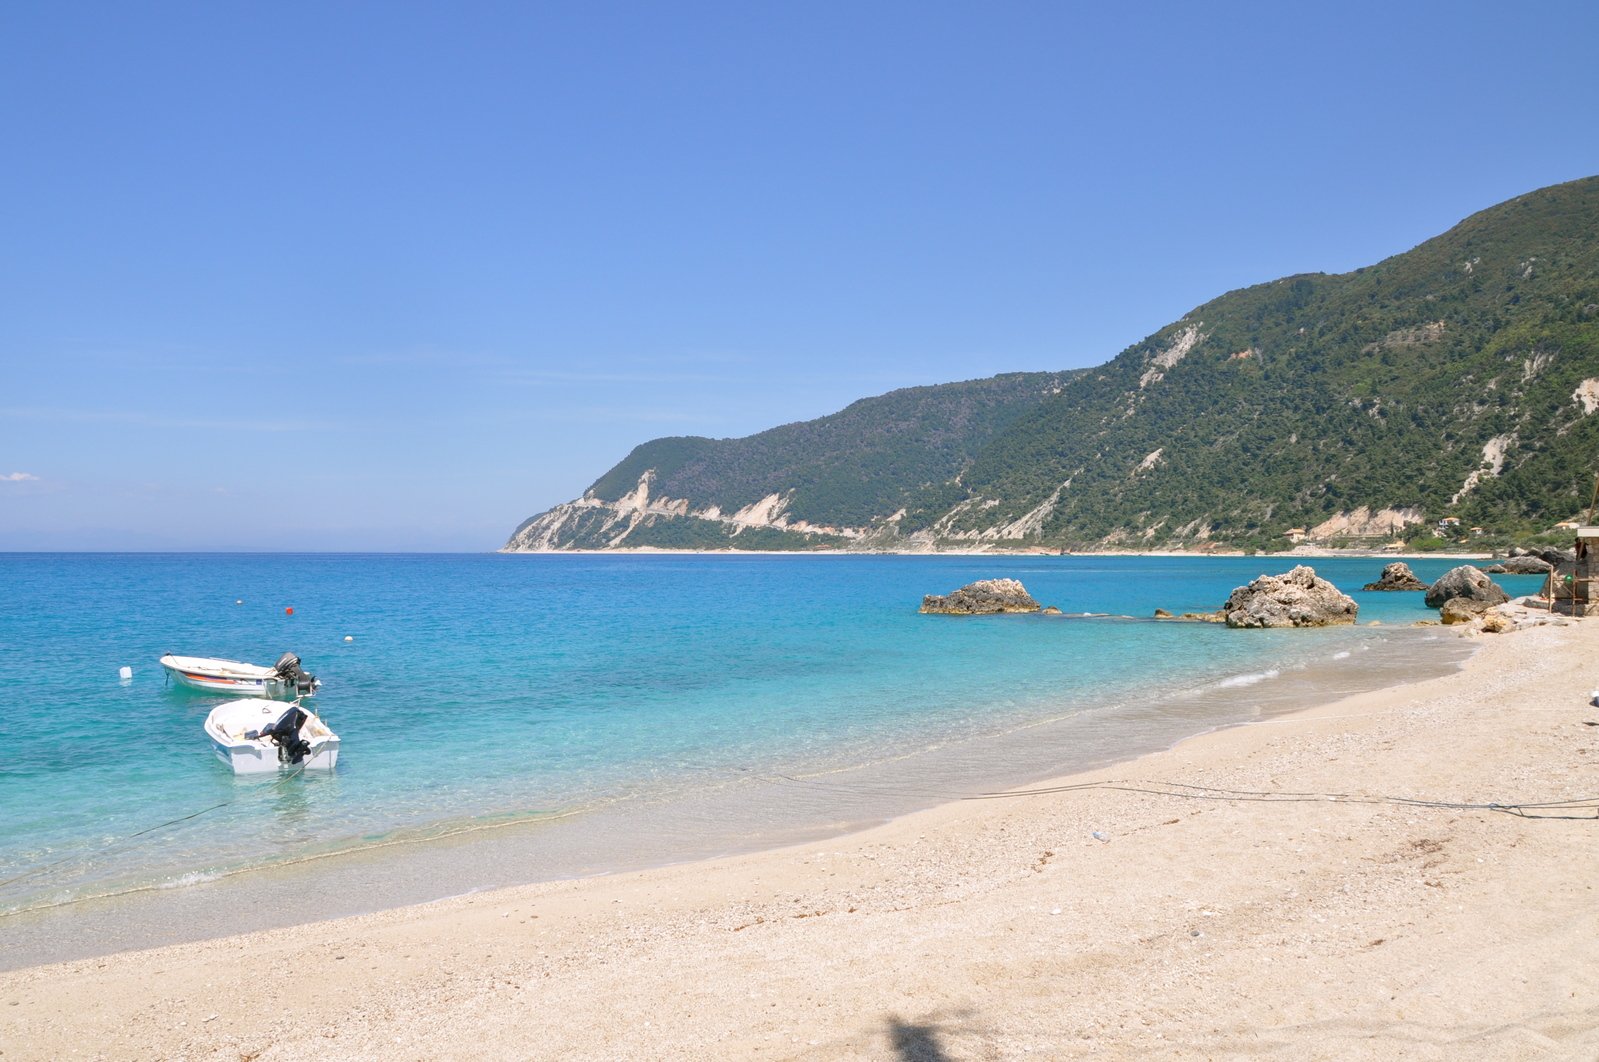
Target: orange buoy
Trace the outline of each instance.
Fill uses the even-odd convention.
[[[293,615],[294,611],[293,607],[285,607],[285,615]]]

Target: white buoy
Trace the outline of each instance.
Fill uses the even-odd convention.
[[[343,640],[347,643],[353,642],[353,636],[346,635]]]
[[[132,668],[129,666],[122,666],[119,671],[119,678],[124,681],[131,681],[133,674]]]

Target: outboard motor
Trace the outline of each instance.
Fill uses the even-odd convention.
[[[274,670],[286,688],[302,696],[311,695],[320,684],[316,678],[302,669],[300,658],[292,652],[285,652],[274,666]]]
[[[300,736],[301,729],[309,717],[297,704],[290,708],[272,724],[259,732],[259,737],[270,740],[278,749],[279,763],[300,764],[311,752],[311,745]]]

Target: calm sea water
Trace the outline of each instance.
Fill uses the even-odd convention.
[[[752,777],[825,778],[878,764],[914,762],[921,799],[1057,773],[1258,715],[1275,703],[1460,655],[1458,638],[1400,627],[1431,615],[1416,595],[1353,592],[1378,574],[1381,561],[1337,558],[1313,562],[1384,626],[1284,632],[1235,632],[1212,626],[1070,616],[955,618],[918,616],[919,598],[983,577],[1019,577],[1040,601],[1073,612],[1147,618],[1154,609],[1214,609],[1235,585],[1290,565],[1278,559],[395,555],[0,555],[0,883],[0,913],[25,911],[153,887],[173,888],[252,868],[513,821],[607,822],[611,846],[642,844],[618,809],[702,806],[707,794]],[[213,757],[200,725],[216,698],[168,685],[155,661],[165,652],[270,662],[291,649],[326,683],[314,704],[343,740],[336,772],[241,780]],[[782,812],[830,821],[902,811],[909,787],[876,806],[856,793],[847,813],[814,796]],[[1430,580],[1453,562],[1420,560],[1412,566]],[[1079,729],[1043,741],[1048,725],[1075,720]],[[653,859],[690,840],[654,838]],[[1512,592],[1532,592],[1538,580],[1508,578]],[[702,813],[730,830],[727,808]],[[734,824],[756,834],[774,823]]]

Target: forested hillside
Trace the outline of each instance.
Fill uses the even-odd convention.
[[[1536,531],[1587,506],[1599,457],[1599,177],[1541,190],[1486,210],[1415,249],[1350,274],[1296,276],[1232,292],[1205,304],[1094,370],[1051,377],[1030,374],[902,392],[857,403],[837,415],[739,440],[665,439],[645,444],[598,481],[583,499],[592,534],[549,533],[538,517],[518,531],[509,548],[528,548],[528,527],[544,533],[539,547],[643,545],[673,521],[687,521],[670,534],[693,545],[753,546],[757,529],[780,536],[757,547],[854,544],[876,546],[1002,545],[1159,547],[1210,541],[1253,547],[1284,546],[1289,528],[1403,535],[1448,516],[1498,531]]]

